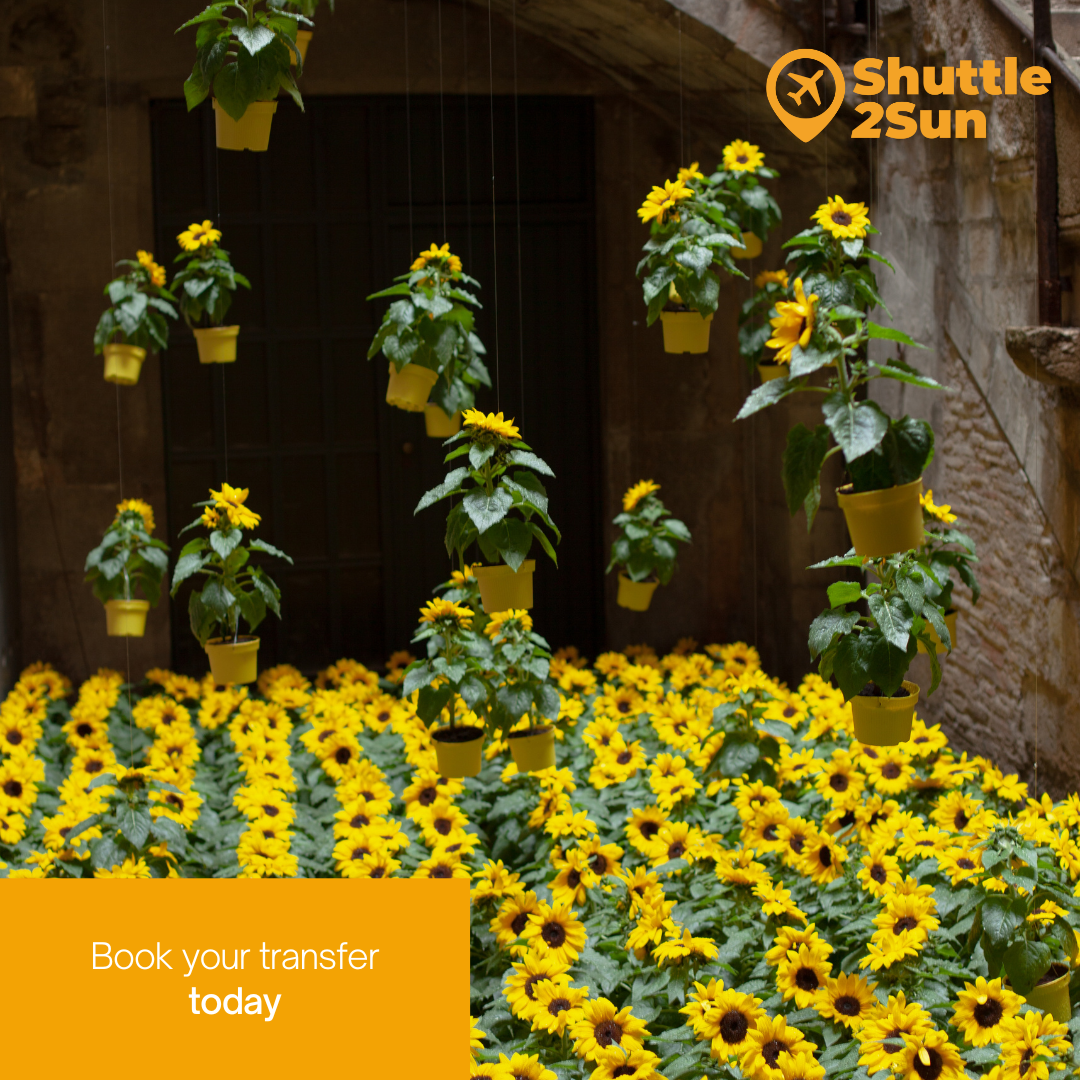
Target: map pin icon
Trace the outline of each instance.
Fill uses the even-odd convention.
[[[836,114],[844,98],[846,88],[844,75],[837,63],[825,53],[811,49],[801,49],[788,52],[775,62],[769,72],[766,89],[769,103],[782,123],[800,140],[808,143],[822,131]],[[810,59],[822,64],[833,78],[834,86],[834,98],[824,112],[816,116],[807,118],[796,116],[783,107],[777,93],[777,82],[784,68],[798,59]],[[810,80],[806,80],[805,89],[810,89]]]

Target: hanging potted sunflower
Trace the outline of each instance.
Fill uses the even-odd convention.
[[[799,423],[789,433],[781,470],[789,511],[793,516],[803,505],[810,529],[820,503],[820,475],[824,462],[841,452],[849,479],[837,493],[857,555],[876,558],[918,547],[923,541],[923,518],[919,500],[923,472],[933,458],[934,434],[928,422],[907,416],[892,420],[876,401],[866,400],[860,390],[881,377],[931,389],[944,389],[899,357],[871,359],[866,348],[871,340],[885,340],[916,348],[922,347],[898,329],[877,325],[867,315],[880,300],[869,260],[888,261],[865,245],[865,235],[874,231],[863,204],[847,204],[838,198],[827,200],[814,215],[818,223],[786,243],[798,265],[788,300],[775,301],[772,336],[765,344],[778,350],[772,360],[786,368],[786,374],[754,389],[737,416],[742,420],[798,391],[820,394],[824,422],[812,430]],[[809,382],[810,375],[831,368],[824,387]]]
[[[463,444],[452,448],[445,458],[446,463],[467,456],[468,465],[454,467],[440,484],[423,495],[414,513],[446,498],[460,495],[447,516],[445,544],[448,555],[457,554],[460,566],[466,566],[465,552],[475,543],[491,565],[473,565],[486,613],[511,609],[530,609],[533,604],[533,574],[536,561],[527,558],[535,539],[557,566],[555,551],[542,526],[549,527],[558,543],[562,537],[548,514],[548,495],[536,472],[553,477],[550,467],[523,442],[513,421],[504,420],[502,413],[488,414],[470,409],[464,413],[464,429],[446,442]]]
[[[452,254],[447,243],[438,248],[433,242],[429,250],[420,253],[407,274],[399,276],[392,287],[369,296],[369,300],[395,296],[368,351],[368,360],[380,352],[389,360],[389,379],[386,402],[405,411],[424,412],[427,435],[444,439],[460,431],[462,411],[474,407],[476,386],[491,386],[490,376],[482,359],[485,349],[474,330],[474,310],[482,305],[464,286],[480,284],[463,272],[460,258]]]
[[[967,534],[953,526],[958,519],[948,504],[936,505],[933,500],[933,491],[929,490],[920,497],[924,522],[924,542],[918,549],[917,558],[927,569],[927,589],[944,611],[951,646],[947,647],[932,629],[930,635],[939,654],[955,647],[959,610],[953,605],[954,571],[970,590],[973,604],[977,603],[981,594],[981,589],[972,568],[973,563],[978,562],[975,543]],[[925,652],[926,648],[920,641],[919,652]]]
[[[680,170],[676,179],[654,187],[637,212],[641,220],[650,224],[650,234],[636,272],[643,277],[643,295],[648,309],[647,326],[661,318],[666,353],[707,353],[712,318],[718,305],[720,278],[713,268],[714,264],[730,275],[744,277],[732,260],[731,249],[740,245],[738,225],[728,216],[728,204],[734,197],[721,186],[708,185],[696,162]]]
[[[109,283],[104,290],[111,303],[101,316],[94,334],[95,354],[104,354],[104,380],[121,385],[136,385],[148,348],[167,349],[169,329],[166,316],[175,320],[174,295],[165,288],[166,270],[154,261],[152,253],[139,249],[136,260],[121,260],[116,266],[128,268],[123,275]]]
[[[747,360],[751,373],[756,369],[763,383],[788,375],[788,366],[766,358],[766,348],[774,333],[769,318],[778,302],[786,302],[789,277],[787,270],[762,271],[754,277],[754,293],[740,308],[738,338],[740,354]]]
[[[209,4],[201,13],[182,25],[177,31],[197,26],[197,57],[191,74],[183,86],[189,112],[211,95],[216,121],[216,142],[219,149],[266,151],[279,91],[287,92],[303,112],[303,101],[293,75],[294,63],[301,74],[304,62],[297,43],[298,24],[313,25],[304,14],[284,12],[282,0],[241,0]]]
[[[212,674],[217,684],[247,684],[257,679],[257,655],[260,639],[252,634],[240,635],[240,618],[253,633],[270,609],[280,620],[280,589],[260,565],[251,564],[252,552],[261,552],[293,562],[291,558],[269,543],[255,538],[244,544],[242,531],[256,528],[262,517],[245,505],[250,489],[237,489],[224,482],[221,491],[210,490],[211,499],[194,504],[204,509],[200,517],[181,530],[181,534],[202,524],[210,535],[190,540],[182,550],[173,574],[171,594],[174,598],[182,582],[195,575],[203,575],[203,587],[192,591],[188,602],[191,630],[208,655]]]
[[[183,251],[173,261],[187,264],[174,277],[172,289],[179,294],[181,314],[195,336],[200,363],[227,363],[236,361],[239,325],[222,326],[238,284],[250,289],[249,280],[232,267],[228,252],[218,245],[222,235],[209,219],[195,223],[176,237]],[[207,326],[197,326],[201,322],[207,322]]]
[[[706,182],[711,189],[721,188],[729,197],[725,203],[727,210],[726,216],[738,226],[742,239],[742,245],[731,249],[731,255],[737,259],[753,260],[759,256],[769,232],[781,221],[780,207],[760,180],[778,178],[779,173],[764,165],[764,156],[759,147],[741,139],[736,139],[722,150],[722,162]]]
[[[873,561],[850,555],[826,560],[813,568],[853,567],[871,572],[878,579],[863,586],[860,582],[839,581],[828,587],[830,607],[812,622],[808,642],[812,658],[817,658],[819,674],[827,681],[834,676],[846,702],[850,700],[856,738],[867,745],[894,745],[908,740],[919,693],[918,685],[904,679],[920,643],[930,650],[932,680],[928,693],[932,694],[942,679],[931,630],[951,649],[951,639],[936,592],[914,550]]]
[[[553,725],[561,712],[561,700],[557,689],[548,682],[551,649],[545,639],[533,632],[533,621],[526,610],[511,610],[493,613],[484,630],[493,647],[489,666],[495,673],[497,686],[492,697],[490,723],[501,730],[509,743],[513,759],[522,773],[555,767],[555,730]]]
[[[141,499],[130,499],[118,503],[114,519],[100,542],[87,556],[85,564],[86,582],[91,584],[94,595],[105,605],[108,636],[144,637],[148,609],[159,601],[161,581],[168,565],[168,545],[151,536],[155,525],[152,507]],[[136,598],[137,591],[142,591],[146,599]]]
[[[406,668],[402,692],[407,699],[415,693],[417,714],[428,726],[445,717],[448,722],[432,730],[440,774],[449,777],[476,776],[481,770],[484,726],[476,723],[458,724],[458,702],[474,715],[485,714],[493,690],[487,677],[488,663],[483,659],[491,653],[485,641],[472,629],[473,611],[467,606],[445,598],[434,598],[421,608],[419,628],[412,641],[427,643],[428,658],[414,661]]]
[[[286,5],[287,9],[304,18],[306,25],[315,25],[311,22],[319,5],[320,0],[290,0]],[[313,31],[309,29],[297,29],[295,40],[296,49],[299,54],[300,65],[301,69],[306,62],[308,48],[313,36]],[[329,11],[334,14],[334,0],[328,0]]]
[[[672,518],[656,494],[661,486],[650,480],[642,480],[630,488],[623,496],[623,512],[615,517],[613,524],[621,529],[621,533],[613,543],[611,557],[606,573],[619,566],[617,604],[636,612],[648,610],[656,586],[669,583],[676,566],[676,543],[691,541],[690,531],[682,521]]]

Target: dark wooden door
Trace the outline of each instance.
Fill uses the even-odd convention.
[[[406,269],[418,250],[446,238],[484,288],[478,325],[495,383],[478,404],[518,418],[525,437],[553,467],[552,514],[564,534],[558,571],[539,556],[534,618],[553,644],[574,643],[591,652],[602,639],[602,587],[591,99],[518,98],[520,204],[515,180],[514,99],[460,98],[363,97],[308,99],[306,114],[281,103],[267,154],[216,151],[209,109],[188,114],[180,102],[156,102],[152,109],[157,257],[164,262],[178,250],[174,236],[191,222],[209,217],[221,226],[235,266],[252,280],[252,292],[241,291],[228,318],[242,326],[237,364],[202,367],[187,329],[179,328],[163,361],[169,541],[196,515],[189,506],[222,480],[252,489],[249,503],[264,516],[260,534],[294,556],[296,567],[271,569],[284,590],[283,621],[263,626],[262,665],[287,661],[309,670],[346,655],[374,664],[409,642],[419,606],[448,574],[441,507],[412,516],[421,493],[443,477],[442,446],[424,435],[423,418],[385,405],[386,361],[364,357],[386,304],[364,299]],[[185,588],[173,612],[174,663],[182,670],[204,670],[205,661],[187,627]],[[494,208],[492,204],[492,110],[494,114]]]

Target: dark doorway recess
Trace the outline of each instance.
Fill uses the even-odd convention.
[[[509,98],[359,96],[308,99],[304,115],[286,101],[278,109],[267,154],[216,151],[210,107],[187,113],[182,102],[164,101],[151,105],[157,257],[167,263],[178,249],[175,236],[190,223],[210,217],[224,230],[223,244],[254,288],[240,293],[227,320],[242,325],[237,364],[200,366],[190,333],[181,325],[162,359],[169,542],[178,550],[195,503],[222,480],[251,489],[249,504],[264,517],[259,534],[294,556],[296,567],[270,569],[284,591],[283,621],[263,624],[260,666],[286,661],[310,671],[344,655],[375,665],[410,640],[420,606],[451,568],[442,542],[443,508],[412,514],[420,495],[444,475],[442,444],[425,436],[422,418],[385,405],[386,361],[364,359],[386,303],[364,300],[406,269],[420,248],[446,240],[482,285],[478,328],[498,390],[485,391],[479,405],[518,418],[524,437],[548,460],[558,477],[549,483],[553,518],[564,532],[557,571],[539,552],[534,619],[554,646],[572,643],[592,653],[603,640],[600,464],[595,292],[593,122],[591,98],[523,97],[516,102],[520,173],[515,173],[515,101]],[[185,586],[173,608],[173,662],[179,670],[204,672],[206,663],[188,629]],[[518,274],[518,189],[520,185],[520,289]]]

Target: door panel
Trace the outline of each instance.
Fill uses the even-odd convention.
[[[440,441],[425,438],[422,418],[385,405],[386,361],[364,358],[387,301],[364,301],[406,269],[421,248],[445,237],[483,287],[477,323],[496,385],[478,404],[517,418],[525,436],[558,474],[549,485],[553,517],[564,533],[557,570],[538,554],[535,624],[555,645],[572,642],[591,652],[602,639],[602,582],[595,300],[592,102],[581,98],[520,98],[516,104],[520,144],[520,260],[516,208],[513,98],[494,99],[495,206],[491,189],[492,104],[485,98],[446,97],[441,128],[438,97],[412,97],[407,125],[404,97],[309,98],[305,115],[283,100],[275,117],[269,153],[217,152],[209,107],[189,115],[179,101],[151,105],[158,261],[170,262],[180,230],[209,216],[222,228],[234,265],[252,281],[252,291],[239,290],[227,321],[242,325],[237,364],[201,367],[189,331],[180,325],[162,359],[170,542],[179,550],[178,531],[196,515],[190,506],[223,479],[251,489],[250,504],[264,517],[258,533],[293,555],[296,567],[266,566],[284,590],[282,625],[271,617],[262,627],[261,666],[288,661],[310,671],[346,654],[373,665],[410,641],[419,607],[450,568],[442,540],[444,506],[412,516],[417,501],[445,472]],[[187,627],[185,587],[173,609],[173,663],[181,670],[202,672],[207,665]],[[412,184],[410,205],[406,137],[411,126]],[[446,199],[442,194],[442,131],[445,135]]]

